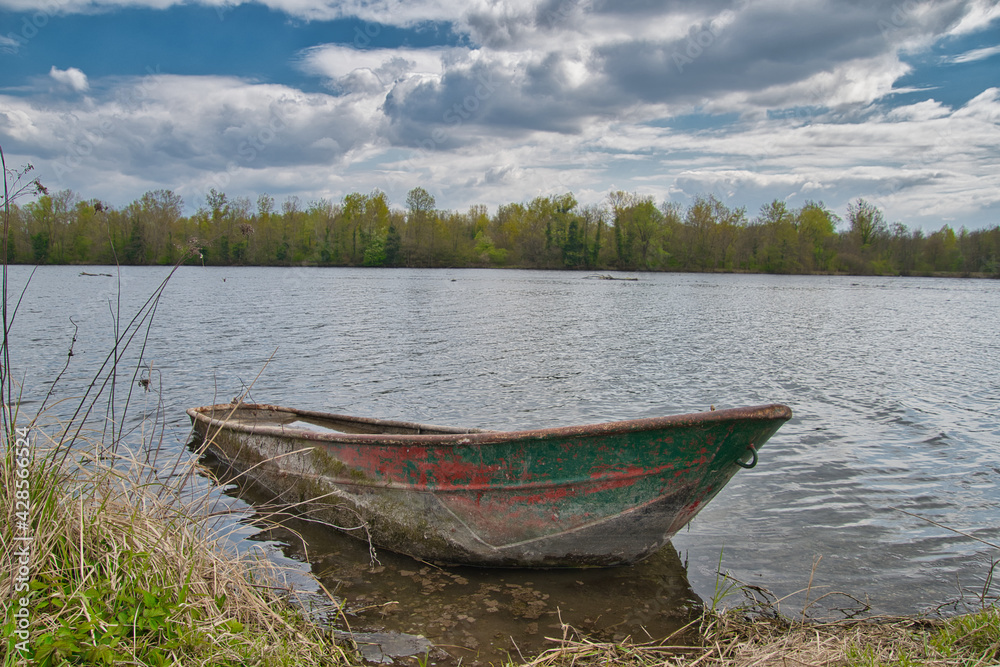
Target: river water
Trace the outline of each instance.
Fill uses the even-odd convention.
[[[853,607],[866,600],[875,613],[914,613],[982,592],[1000,537],[1000,282],[956,279],[674,274],[635,274],[637,281],[599,280],[582,273],[534,271],[182,267],[169,279],[150,327],[134,339],[127,360],[141,352],[152,392],[137,391],[132,413],[161,409],[165,449],[183,454],[190,436],[186,407],[226,401],[250,385],[251,400],[342,413],[496,429],[556,426],[777,402],[791,406],[795,415],[762,449],[758,468],[740,472],[662,555],[629,569],[567,573],[437,569],[399,555],[380,553],[373,568],[365,545],[305,523],[296,536],[245,525],[246,544],[266,545],[274,557],[316,574],[353,612],[353,629],[423,635],[470,664],[498,653],[541,650],[564,622],[608,638],[669,633],[696,600],[714,597],[722,572],[783,599],[782,609],[795,613]],[[79,328],[68,367],[50,400],[79,395],[111,348],[116,318],[122,328],[169,274],[169,268],[41,267],[33,274],[10,333],[15,372],[24,379],[24,406],[31,413],[65,364],[75,322]],[[12,300],[17,296],[31,268],[10,267]]]

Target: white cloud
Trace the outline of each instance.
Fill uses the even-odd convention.
[[[39,174],[49,187],[91,192],[98,174],[109,174],[120,183],[134,186],[136,182],[175,189],[191,202],[202,196],[209,187],[242,189],[249,177],[276,169],[324,173],[376,140],[372,118],[378,115],[378,100],[307,93],[286,86],[253,83],[227,77],[152,76],[126,80],[88,105],[69,108],[65,103],[40,104],[33,100],[12,96],[0,96],[0,133],[21,150],[28,149],[35,155]],[[129,200],[142,193],[122,188],[94,194],[112,200],[123,197]]]
[[[983,121],[988,124],[993,124],[1000,123],[1000,88],[994,87],[984,91],[972,99],[960,110],[954,115],[957,117],[963,117],[976,118]]]
[[[305,71],[339,81],[360,70],[374,73],[383,84],[390,84],[395,80],[411,74],[421,74],[440,75],[444,68],[443,60],[449,53],[457,49],[434,48],[422,49],[360,49],[334,44],[328,44],[308,49],[302,53],[302,67]]]
[[[195,204],[210,186],[235,194],[294,193],[306,200],[381,187],[398,203],[417,184],[436,191],[442,206],[494,205],[572,189],[582,203],[598,203],[612,186],[664,197],[696,194],[703,187],[751,210],[775,197],[797,205],[805,195],[838,207],[861,195],[885,205],[888,218],[907,222],[998,205],[1000,186],[999,90],[989,89],[957,110],[930,99],[889,110],[883,107],[909,69],[900,53],[990,24],[996,6],[979,0],[943,0],[938,3],[849,3],[830,0],[665,3],[564,0],[531,1],[265,0],[264,4],[304,18],[361,17],[375,37],[382,26],[445,20],[470,46],[393,49],[322,45],[301,52],[297,65],[329,86],[330,95],[227,77],[150,76],[141,79],[101,80],[83,104],[47,97],[0,97],[0,137],[20,154],[33,155],[48,184],[123,203],[141,194],[143,188],[170,187]],[[733,122],[699,131],[670,124],[680,114],[731,114]],[[64,0],[64,11],[131,5],[166,6],[173,0]],[[83,71],[51,69],[51,79],[79,92],[91,90]],[[961,63],[991,56],[996,49],[982,49],[959,56]],[[24,5],[25,0],[0,0],[0,6]],[[690,60],[678,68],[676,53]]]
[[[73,67],[64,70],[60,70],[54,66],[52,66],[49,73],[50,78],[63,85],[68,87],[77,92],[86,92],[89,88],[89,83],[86,75],[80,69]]]
[[[855,118],[831,112],[804,123],[751,117],[711,131],[685,130],[609,120],[588,123],[576,134],[529,130],[505,138],[460,125],[464,144],[451,149],[399,148],[388,143],[382,94],[327,95],[231,78],[157,75],[125,81],[84,108],[55,104],[48,106],[13,96],[0,97],[0,129],[15,154],[31,154],[45,184],[124,204],[149,189],[169,186],[197,206],[210,186],[234,195],[298,194],[306,201],[380,187],[398,204],[418,184],[436,192],[443,206],[461,208],[478,202],[489,206],[572,190],[583,204],[600,203],[613,184],[662,198],[714,193],[733,205],[747,205],[751,216],[762,202],[789,197],[789,205],[801,205],[804,197],[822,200],[836,208],[861,195],[884,207],[888,218],[936,229],[943,214],[963,216],[1000,203],[1000,125],[1000,89],[988,89],[958,110],[930,100],[883,113],[874,108]]]
[[[954,64],[959,64],[979,61],[984,60],[1000,53],[1000,46],[996,46],[972,50],[961,54],[945,58],[943,61]]]
[[[994,21],[1000,18],[1000,5],[994,0],[973,0],[963,4],[965,10],[961,19],[951,28],[949,35],[961,35],[973,33],[985,29]]]
[[[400,0],[260,0],[260,4],[308,20],[326,20],[347,17],[355,17],[388,25],[412,25],[427,21],[448,21],[460,15],[467,6],[458,0],[452,2],[431,0],[416,2]],[[48,15],[92,12],[96,10],[112,10],[124,7],[163,9],[177,5],[190,4],[189,0],[51,0],[41,3],[36,0],[0,0],[0,8],[13,11],[32,12],[42,12]],[[217,8],[222,12],[257,0],[198,0],[198,4]]]
[[[888,114],[888,119],[895,120],[925,121],[944,117],[950,114],[951,110],[941,103],[935,100],[931,99],[910,105],[894,108]]]
[[[21,45],[21,41],[12,36],[11,37],[0,35],[0,52],[11,54],[17,53]]]

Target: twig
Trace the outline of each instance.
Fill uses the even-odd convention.
[[[919,519],[949,531],[969,538],[993,548],[1000,549],[1000,544],[996,544],[988,541],[966,532],[950,527],[928,518],[902,509],[893,507],[892,509]]]

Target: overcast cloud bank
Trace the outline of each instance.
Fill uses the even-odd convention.
[[[0,139],[10,159],[32,162],[46,184],[121,203],[152,189],[169,187],[197,206],[211,186],[235,194],[297,195],[307,200],[381,188],[397,203],[417,184],[430,190],[449,209],[527,200],[537,195],[572,191],[582,203],[597,203],[612,189],[634,190],[661,200],[685,201],[704,192],[752,209],[777,197],[797,206],[809,198],[837,208],[862,195],[886,209],[887,217],[918,227],[996,225],[1000,199],[1000,87],[983,86],[948,104],[933,86],[904,86],[932,56],[936,67],[960,68],[998,58],[1000,47],[991,45],[935,55],[995,29],[1000,5],[982,0],[897,1],[893,2],[714,0],[707,2],[566,0],[542,2],[321,2],[270,0],[264,3],[296,22],[352,18],[362,21],[350,41],[319,43],[289,55],[300,73],[318,83],[314,90],[248,76],[175,74],[146,63],[132,63],[119,74],[95,78],[65,59],[48,64],[50,75],[0,88]],[[38,32],[79,12],[121,13],[128,6],[162,10],[171,0],[126,1],[52,0],[46,4],[1,0],[0,7],[15,12],[2,33],[3,58],[22,58]],[[431,24],[448,24],[455,40],[428,47],[379,45],[380,33],[392,26],[418,32]],[[203,3],[217,7],[221,26],[240,3]]]

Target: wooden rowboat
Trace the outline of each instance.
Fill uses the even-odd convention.
[[[485,566],[540,567],[610,566],[631,563],[656,552],[718,492],[738,470],[756,465],[758,450],[792,414],[785,405],[769,405],[676,416],[514,432],[456,428],[330,414],[269,405],[239,403],[188,409],[196,433],[223,462],[313,519],[323,521],[378,546],[428,561]]]

